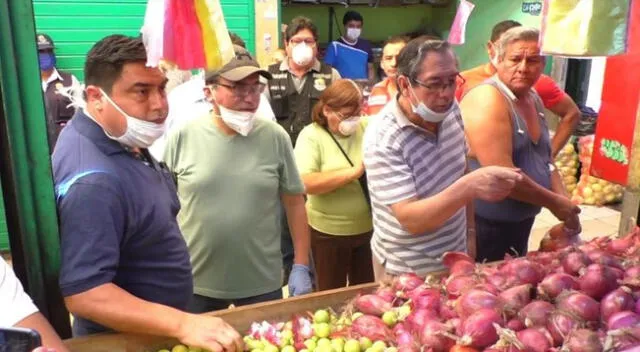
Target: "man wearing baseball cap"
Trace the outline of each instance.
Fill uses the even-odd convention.
[[[231,304],[238,306],[282,298],[279,208],[283,204],[289,220],[288,224],[294,240],[295,262],[289,281],[289,289],[292,296],[310,292],[312,288],[309,272],[309,235],[303,194],[304,187],[297,169],[289,136],[283,128],[275,122],[256,116],[261,94],[266,86],[259,78],[271,79],[271,74],[262,70],[246,49],[235,45],[236,57],[220,69],[205,73],[205,94],[213,106],[210,112],[189,122],[182,128],[169,136],[163,159],[176,176],[179,196],[182,208],[178,216],[179,225],[188,245],[194,274],[194,295],[190,308],[191,312],[204,312],[226,308]]]
[[[75,109],[71,104],[70,96],[74,97],[77,102],[81,97],[81,88],[77,79],[72,73],[56,70],[56,57],[54,51],[54,44],[50,36],[41,32],[36,37],[39,59],[42,87],[45,98],[45,103],[47,119],[47,123],[48,139],[51,152],[52,152],[60,132],[75,113]]]

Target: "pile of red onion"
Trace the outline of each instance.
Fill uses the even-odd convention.
[[[364,314],[338,334],[345,336],[381,339],[403,352],[472,352],[476,351],[531,352],[559,352],[640,351],[640,230],[636,229],[621,239],[600,238],[584,243],[573,244],[550,252],[531,252],[521,258],[506,257],[503,262],[478,265],[464,253],[445,253],[443,260],[451,275],[441,278],[423,278],[410,274],[401,275],[374,293],[356,298],[351,307]],[[385,312],[392,312],[399,317],[397,323],[383,324]]]

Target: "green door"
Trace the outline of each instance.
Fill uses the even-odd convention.
[[[83,67],[86,54],[92,45],[101,38],[111,34],[123,34],[137,37],[142,26],[147,0],[33,0],[35,20],[37,31],[49,34],[52,38],[56,48],[57,60],[57,68],[72,72],[79,80],[83,81]],[[221,0],[223,11],[228,28],[242,37],[251,52],[255,52],[255,44],[254,33],[255,29],[254,12],[254,4],[252,0]]]
[[[0,251],[9,251],[8,234],[6,223],[6,217],[4,209],[4,203],[2,195],[2,191],[0,187]]]

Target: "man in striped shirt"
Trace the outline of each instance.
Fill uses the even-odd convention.
[[[466,174],[466,146],[462,121],[453,96],[459,74],[455,55],[446,42],[421,38],[409,42],[398,57],[398,98],[393,100],[380,112],[378,121],[367,129],[364,144],[364,160],[372,202],[374,229],[372,241],[373,263],[376,280],[407,272],[413,272],[423,276],[430,272],[442,269],[441,256],[445,251],[469,251],[472,256],[475,251],[475,234],[472,213],[469,208],[475,198],[491,201],[503,200],[523,177],[517,169],[498,167],[485,168]]]

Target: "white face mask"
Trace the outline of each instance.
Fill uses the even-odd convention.
[[[359,28],[347,28],[347,32],[346,34],[349,39],[355,41],[360,37],[361,33],[362,30]]]
[[[349,136],[355,133],[357,130],[360,123],[360,117],[358,116],[353,116],[353,117],[343,120],[339,123],[338,128],[339,132],[343,135],[345,136]]]
[[[220,111],[221,118],[227,126],[235,131],[239,134],[246,137],[250,133],[254,126],[255,120],[255,112],[237,111],[225,108],[221,105],[217,105]]]
[[[307,44],[303,42],[294,46],[292,50],[292,58],[295,63],[302,66],[309,64],[313,58],[313,51],[311,47],[306,45]]]
[[[125,117],[127,125],[125,133],[119,137],[112,136],[105,131],[105,134],[110,138],[117,141],[122,144],[131,148],[148,148],[159,138],[165,133],[165,127],[164,123],[157,123],[143,120],[139,118],[133,117],[124,112],[118,105],[114,103],[108,95],[101,89],[102,94],[113,107]]]
[[[425,103],[420,101],[417,107],[410,101],[413,113],[419,116],[424,120],[428,122],[435,123],[440,123],[455,109],[456,105],[455,99],[448,110],[444,112],[440,113],[434,111],[427,107]],[[411,85],[409,85],[409,89],[414,98],[419,101]]]

